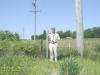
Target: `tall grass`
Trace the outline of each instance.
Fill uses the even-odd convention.
[[[60,74],[60,70],[64,71],[63,73],[65,74],[67,71],[67,75],[72,75],[70,74],[72,73],[68,74],[68,73],[73,71],[77,70],[77,75],[79,70],[79,75],[99,75],[100,73],[100,39],[96,39],[96,38],[94,39],[85,39],[85,44],[84,57],[82,58],[80,58],[79,54],[76,47],[76,40],[74,39],[70,40],[70,48],[69,45],[69,40],[61,40],[60,43],[60,48],[58,50],[58,62],[51,62],[48,60],[44,58],[46,54],[46,44],[44,39],[43,43],[43,50],[41,50],[41,42],[40,40],[36,41],[0,41],[0,67],[4,66],[9,67],[23,66],[25,68],[18,72],[18,75],[58,75]],[[0,75],[8,75],[3,72],[0,72]],[[81,66],[80,70],[77,69],[79,64]],[[62,62],[63,66],[63,67],[60,66],[62,65],[58,63]],[[70,59],[70,57],[74,57],[76,59]],[[78,62],[78,64],[75,64],[75,62]],[[13,74],[8,74],[11,75],[15,75]],[[76,68],[75,69],[75,70],[72,69]],[[63,60],[65,59],[66,61]],[[69,70],[68,68],[69,66]],[[75,66],[72,66],[73,65]]]
[[[55,71],[56,67],[57,69],[58,64],[55,62],[51,62],[45,59],[42,60],[38,58],[34,59],[33,57],[23,56],[11,56],[5,57],[5,56],[1,58],[0,59],[1,63],[0,61],[0,69],[1,73],[0,71],[1,74],[0,75],[7,75],[5,74],[9,73],[9,72],[2,72],[1,67],[5,67],[3,66],[8,67],[24,67],[24,68],[20,70],[20,73],[19,71],[17,75],[47,75],[48,73],[48,75]],[[14,75],[14,73],[11,73],[10,71],[10,74],[10,75]]]
[[[60,62],[61,71],[60,74],[63,75],[78,75],[80,71],[80,67],[79,64],[75,58],[70,57],[68,60],[68,58],[63,60],[63,61]]]

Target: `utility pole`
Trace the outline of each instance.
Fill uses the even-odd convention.
[[[23,41],[25,39],[24,36],[24,26],[23,29]]]
[[[77,35],[77,48],[81,56],[83,56],[84,46],[84,37],[83,24],[83,17],[82,4],[82,0],[76,0],[76,21]]]
[[[48,28],[46,28],[46,57],[48,60]]]
[[[34,40],[36,40],[36,11],[37,13],[36,8],[36,0],[34,0],[34,5],[33,3],[34,7]]]
[[[36,1],[38,0],[34,0],[34,2],[32,4],[34,8],[34,11],[31,12],[34,12],[34,40],[36,40],[36,16],[37,12],[40,12],[36,10],[38,9],[37,8]]]

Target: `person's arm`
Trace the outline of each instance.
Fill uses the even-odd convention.
[[[57,48],[59,48],[60,42],[60,40],[58,40],[57,43]]]

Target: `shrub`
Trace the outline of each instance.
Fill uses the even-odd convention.
[[[95,50],[97,53],[100,52],[100,44],[98,44],[95,46]]]
[[[39,46],[40,42],[35,42],[27,41],[29,42],[25,41],[1,41],[0,44],[0,55],[24,55],[24,54],[29,56],[38,57],[42,56],[43,54],[41,53],[40,44]]]
[[[5,41],[3,41],[1,42],[0,40],[0,56],[5,55],[7,52],[8,54],[8,52],[10,49],[10,43]]]
[[[68,49],[64,50],[64,53],[61,49],[58,53],[60,53],[58,55],[58,59],[60,59],[72,56],[79,56],[79,54],[77,50],[72,48],[70,50]]]
[[[61,62],[60,63],[61,72],[59,73],[62,75],[78,75],[80,68],[76,59],[71,57],[69,59],[65,59]]]
[[[40,52],[39,46],[35,44],[30,44],[30,46],[29,44],[25,50],[25,54],[30,56],[34,56],[35,57],[40,56],[41,53]]]

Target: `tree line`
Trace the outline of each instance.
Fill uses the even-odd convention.
[[[13,33],[9,31],[5,30],[7,31],[4,31],[0,30],[0,40],[5,40],[16,41],[20,40],[19,34],[17,32]],[[91,28],[84,30],[84,37],[87,38],[100,38],[100,27],[94,27],[92,28]],[[76,38],[76,31],[74,31],[66,30],[65,32],[61,31],[57,31],[57,32],[58,33],[63,40],[65,38],[68,37]],[[36,36],[36,37],[38,40],[43,39],[45,40],[46,38],[46,31],[44,30],[42,34]],[[31,36],[32,41],[34,38],[34,36]]]
[[[100,27],[94,27],[92,28],[91,28],[84,30],[84,37],[87,38],[100,38]],[[57,32],[63,40],[65,38],[68,37],[76,38],[76,31],[74,31],[66,30],[65,32],[61,31],[57,31]],[[39,39],[46,39],[46,31],[44,29],[43,34],[37,35],[36,38]],[[34,36],[32,36],[31,38],[33,41],[34,37]]]
[[[13,41],[19,41],[20,40],[19,35],[17,32],[13,33],[9,31],[4,31],[0,30],[0,40],[4,40]]]

